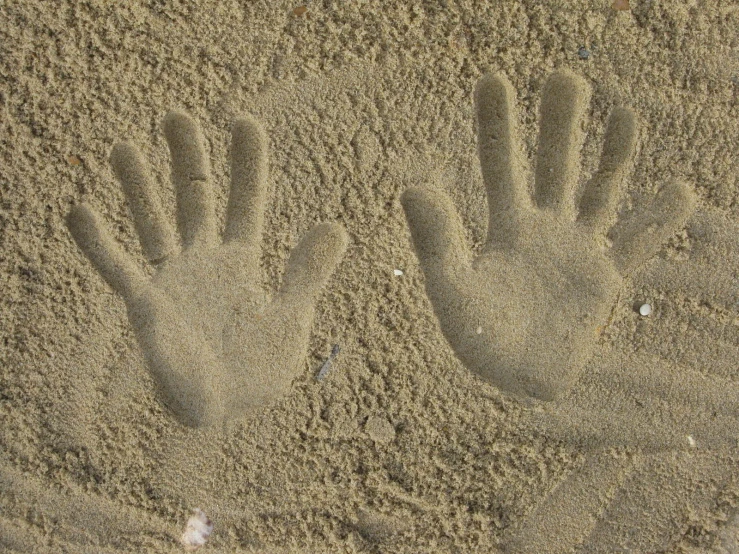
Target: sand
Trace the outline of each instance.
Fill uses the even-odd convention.
[[[623,11],[603,2],[238,2],[90,2],[7,2],[0,5],[0,273],[0,549],[4,552],[183,552],[180,538],[194,509],[202,509],[214,526],[203,553],[739,552],[739,113],[739,10],[733,2],[634,1]]]

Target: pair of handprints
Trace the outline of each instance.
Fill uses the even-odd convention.
[[[680,374],[644,357],[593,364],[593,351],[625,283],[688,220],[695,202],[686,185],[664,185],[649,205],[623,215],[618,210],[637,139],[637,121],[631,109],[615,108],[608,121],[599,169],[581,191],[578,184],[582,121],[588,105],[589,90],[583,79],[561,70],[550,77],[543,92],[540,136],[533,187],[529,187],[516,122],[515,92],[505,76],[483,76],[475,90],[479,156],[488,202],[489,218],[487,243],[475,257],[466,242],[460,217],[447,194],[432,188],[411,188],[401,198],[429,298],[448,344],[471,372],[526,404],[527,426],[554,437],[593,447],[638,446],[645,451],[697,445],[735,447],[739,394],[732,380]],[[343,257],[349,237],[337,223],[313,227],[291,253],[281,287],[272,295],[258,287],[261,233],[267,200],[267,137],[257,122],[248,117],[235,121],[232,139],[231,185],[223,237],[218,236],[210,172],[202,134],[194,121],[183,113],[169,113],[163,126],[172,156],[172,176],[177,198],[177,233],[166,219],[142,156],[132,144],[118,144],[110,159],[126,194],[145,255],[157,270],[149,279],[106,231],[101,217],[84,204],[73,209],[68,220],[75,240],[106,281],[125,299],[130,320],[162,399],[179,421],[190,427],[220,426],[229,420],[253,416],[289,393],[292,381],[301,372],[318,297]],[[575,544],[588,534],[589,514],[602,513],[605,494],[617,487],[638,460],[601,457],[596,453],[537,508],[508,543],[511,551],[535,551],[548,543]],[[586,517],[568,517],[566,510],[585,510]],[[575,525],[554,525],[562,516]],[[664,408],[665,402],[681,407],[676,412]]]
[[[532,410],[534,420],[560,434],[568,431],[597,440],[597,431],[642,442],[638,428],[647,422],[631,417],[618,422],[633,429],[611,429],[607,404],[599,412],[585,409],[576,417],[566,403],[610,314],[623,281],[685,223],[694,205],[686,185],[664,185],[651,205],[617,219],[622,184],[636,145],[636,120],[632,110],[616,107],[609,119],[599,169],[581,192],[577,190],[582,119],[588,104],[588,87],[580,77],[561,70],[550,77],[543,93],[540,138],[533,191],[527,185],[516,127],[515,93],[505,76],[483,76],[476,89],[479,155],[489,208],[488,242],[476,258],[465,242],[461,221],[448,195],[435,189],[411,188],[401,197],[431,302],[450,347],[470,370],[502,390],[521,397],[544,401],[546,417]],[[316,225],[292,252],[280,290],[271,296],[258,288],[261,229],[267,198],[267,136],[252,118],[237,119],[232,135],[231,186],[223,238],[218,237],[210,171],[201,132],[190,116],[172,112],[165,118],[164,129],[172,157],[172,179],[176,190],[179,240],[164,214],[142,156],[131,143],[116,145],[110,159],[127,197],[144,251],[157,270],[149,279],[107,233],[100,216],[84,204],[74,208],[68,220],[75,240],[103,277],[125,300],[130,320],[164,402],[182,423],[197,427],[251,415],[287,394],[305,356],[317,298],[344,254],[348,236],[339,224]],[[680,382],[663,383],[680,398]]]

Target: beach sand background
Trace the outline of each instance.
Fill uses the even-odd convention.
[[[503,71],[517,92],[524,151],[534,161],[542,86],[553,69],[564,67],[581,74],[593,89],[582,159],[584,180],[596,168],[608,113],[616,105],[632,106],[639,118],[640,137],[632,173],[626,182],[625,211],[652,197],[660,186],[675,180],[688,184],[698,200],[694,217],[659,252],[655,263],[625,283],[589,368],[614,367],[638,375],[644,359],[655,359],[678,376],[699,373],[695,405],[664,395],[680,414],[711,416],[699,398],[718,383],[729,383],[725,404],[734,411],[739,357],[739,117],[739,8],[734,2],[632,0],[630,10],[615,10],[610,0],[587,2],[372,2],[132,1],[120,5],[102,0],[42,2],[8,0],[0,5],[0,283],[0,546],[7,552],[179,552],[178,539],[193,508],[202,508],[216,526],[205,552],[497,552],[739,552],[739,446],[709,449],[700,444],[659,452],[630,447],[595,452],[561,438],[542,435],[523,424],[525,406],[477,378],[456,358],[436,321],[399,198],[409,186],[436,186],[452,197],[474,250],[484,242],[488,212],[477,156],[472,91],[483,73]],[[122,302],[81,253],[64,222],[72,206],[83,200],[101,212],[112,235],[148,271],[124,196],[108,162],[112,146],[123,139],[135,142],[150,165],[167,214],[174,220],[175,205],[161,120],[172,108],[187,110],[202,127],[211,159],[218,217],[224,214],[228,192],[230,131],[235,118],[247,112],[261,121],[270,139],[270,173],[261,262],[264,289],[276,290],[291,249],[316,222],[338,222],[347,229],[350,246],[319,299],[307,357],[289,395],[257,417],[233,423],[226,431],[191,430],[178,424],[158,399]],[[336,343],[341,348],[324,380],[315,377]],[[651,301],[654,313],[643,319],[634,308]]]

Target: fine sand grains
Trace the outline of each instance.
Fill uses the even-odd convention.
[[[555,552],[733,552],[739,494],[736,435],[739,281],[737,66],[735,52],[739,14],[731,2],[638,1],[604,2],[325,2],[41,2],[30,0],[0,7],[0,551],[85,553],[182,552],[182,527],[198,506],[215,525],[202,552],[400,553]],[[467,253],[484,278],[453,280],[472,301],[462,306],[432,279],[463,264],[437,264],[441,237],[417,245],[418,224],[425,218],[429,230],[454,224],[450,259]],[[409,189],[422,201],[410,225],[404,209]],[[593,250],[583,235],[616,257],[589,264]],[[288,290],[278,318],[259,310]],[[578,213],[600,230],[584,235],[573,232]],[[316,378],[337,343],[342,348],[321,380]],[[90,207],[76,214],[77,232],[66,226],[73,205]],[[495,352],[522,367],[484,363]],[[225,370],[219,361],[242,359],[242,371]],[[618,195],[599,185],[623,178]],[[689,206],[693,211],[664,219],[672,207]],[[490,250],[489,238],[517,244]],[[544,313],[544,327],[523,326]]]

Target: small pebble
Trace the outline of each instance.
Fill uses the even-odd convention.
[[[393,269],[395,270],[393,272],[395,276],[401,276],[403,275],[403,271],[399,269]]]
[[[642,304],[639,309],[639,313],[643,316],[649,316],[652,312],[652,306],[649,304]]]
[[[383,416],[370,416],[365,424],[365,430],[374,441],[386,444],[392,442],[395,438],[396,433],[392,424]]]
[[[691,447],[696,447],[696,442],[694,438],[690,435],[688,435],[687,438],[688,442]]]
[[[476,332],[478,335],[482,333],[482,327],[480,326],[478,326],[476,330]]]
[[[578,55],[581,59],[585,60],[589,59],[590,55],[590,51],[583,46],[578,49]]]

